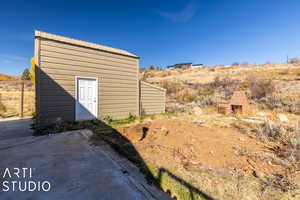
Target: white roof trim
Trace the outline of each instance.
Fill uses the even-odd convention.
[[[140,82],[151,87],[161,90],[165,92],[167,90],[165,88],[159,87],[143,81]]]
[[[124,50],[114,48],[98,44],[84,41],[70,38],[65,37],[40,31],[35,30],[35,37],[39,37],[43,38],[57,41],[62,42],[68,43],[85,47],[94,48],[92,49],[97,49],[101,50],[118,54],[134,57],[138,58],[139,57],[135,55]]]

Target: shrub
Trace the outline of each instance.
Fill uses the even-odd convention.
[[[182,87],[180,83],[177,82],[165,81],[163,82],[162,82],[161,86],[167,90],[166,93],[169,94],[175,93],[179,91]]]
[[[288,69],[278,72],[279,75],[285,75],[289,74],[289,70]]]
[[[240,66],[240,63],[238,62],[234,62],[233,61],[232,66]]]
[[[279,161],[280,164],[285,165],[287,170],[293,171],[298,169],[300,165],[300,129],[299,124],[289,125],[277,122],[275,123],[271,121],[266,121],[261,124],[245,123],[247,124],[239,123],[234,125],[242,132],[248,134],[253,134],[260,140],[267,142],[269,141],[277,143],[277,147],[272,149],[276,156],[275,159],[273,156],[272,158],[275,162]]]
[[[229,85],[232,85],[234,81],[231,79],[227,77],[221,79],[219,76],[217,76],[212,83],[212,87],[218,88],[216,87],[222,87],[224,88]]]
[[[216,88],[216,89],[219,88],[224,91],[225,95],[226,98],[231,97],[234,91],[239,90],[239,85],[238,81],[236,81],[228,77],[221,78],[217,76],[211,84],[211,87]]]
[[[260,99],[264,97],[266,97],[273,94],[274,93],[276,89],[274,83],[271,81],[259,80],[255,80],[255,79],[251,81],[250,86],[251,97],[255,99]]]
[[[186,101],[191,102],[195,101],[197,97],[196,95],[190,95],[186,96],[185,100],[186,98]]]
[[[109,123],[113,121],[111,116],[107,115],[108,116],[105,116],[101,119],[107,123]]]
[[[300,59],[295,57],[296,58],[291,58],[288,63],[293,64],[300,64]]]
[[[244,81],[239,84],[239,88],[244,90],[248,88],[249,88],[249,82],[248,81]]]
[[[198,105],[202,107],[207,106],[216,106],[219,102],[220,104],[220,100],[217,96],[213,95],[201,95],[203,96],[199,96],[199,98],[197,100]]]
[[[279,110],[296,114],[300,114],[300,100],[298,99],[295,100],[287,98],[283,98],[277,95],[272,95],[259,99],[257,102],[259,107],[263,109],[278,110]]]

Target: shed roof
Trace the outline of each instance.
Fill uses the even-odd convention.
[[[66,43],[72,44],[85,47],[90,48],[96,49],[113,53],[132,57],[139,58],[139,57],[127,51],[110,47],[94,43],[84,41],[70,38],[44,32],[35,30],[35,37],[38,37],[53,40]]]

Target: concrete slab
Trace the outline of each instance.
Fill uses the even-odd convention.
[[[118,156],[105,142],[100,146],[91,146],[88,139],[93,134],[87,130],[80,131],[73,131],[55,135],[35,137],[33,136],[0,141],[0,199],[70,199],[74,200],[79,199],[102,199],[106,200],[120,199],[124,200],[143,199],[170,199],[167,195],[147,184],[145,179],[131,163],[127,160]],[[46,186],[40,190],[29,191],[29,180],[34,183],[37,189],[39,184]],[[13,168],[31,168],[24,171],[27,173],[18,173],[19,177],[15,174],[12,174],[17,170]],[[21,189],[25,189],[25,182],[27,185],[25,192],[20,191],[19,184],[21,184]],[[48,185],[45,181],[50,182],[50,191],[44,191],[49,189]],[[16,186],[13,192],[13,184]],[[8,169],[11,176],[8,175]],[[16,180],[16,183],[11,182]]]
[[[31,118],[23,119],[13,118],[9,118],[11,119],[0,119],[0,141],[5,139],[9,139],[13,138],[30,136],[33,134],[33,130],[31,128],[32,120]]]

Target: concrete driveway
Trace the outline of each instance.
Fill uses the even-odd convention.
[[[13,138],[30,136],[33,134],[33,130],[31,129],[32,119],[30,118],[24,119],[14,118],[11,118],[7,119],[0,119],[0,141],[4,139],[9,139]]]
[[[0,199],[64,199],[98,199],[109,200],[120,199],[124,200],[145,199],[170,199],[165,194],[153,187],[148,185],[143,175],[139,173],[138,169],[126,159],[118,156],[104,141],[102,146],[94,146],[90,145],[89,138],[92,134],[89,130],[85,130],[62,133],[56,135],[35,137],[33,136],[14,138],[0,141]],[[36,186],[34,191],[29,191],[34,185]],[[40,186],[40,190],[36,189]]]

